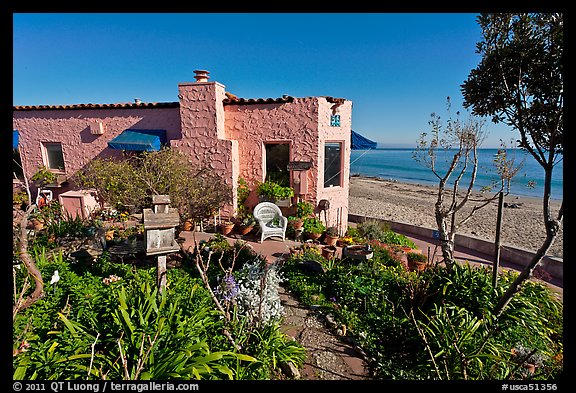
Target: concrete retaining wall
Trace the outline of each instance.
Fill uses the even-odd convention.
[[[348,218],[349,222],[361,223],[367,220],[375,220],[386,223],[393,231],[409,235],[414,235],[419,236],[433,240],[437,238],[437,231],[431,228],[419,227],[414,225],[382,219],[349,214]],[[456,246],[469,249],[488,255],[493,255],[494,251],[494,243],[489,241],[473,237],[458,234],[454,237]],[[533,256],[535,252],[502,244],[500,251],[500,259],[521,266],[526,266]],[[545,256],[542,260],[540,264],[545,271],[555,278],[563,280],[563,259],[551,256]]]

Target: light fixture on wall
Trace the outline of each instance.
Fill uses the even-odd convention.
[[[105,130],[105,125],[100,121],[94,121],[90,123],[90,131],[92,135],[100,135],[104,134]]]

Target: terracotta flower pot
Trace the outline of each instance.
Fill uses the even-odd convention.
[[[191,222],[188,220],[187,220],[182,223],[182,230],[185,231],[191,231],[192,229],[192,222]]]
[[[327,259],[332,259],[335,255],[336,251],[336,247],[332,245],[327,245],[329,246],[324,246],[322,249],[322,256]]]
[[[301,219],[295,219],[297,220],[292,220],[291,219],[290,224],[294,230],[295,230],[299,229],[303,227],[303,220]]]
[[[327,245],[332,246],[336,245],[336,243],[339,237],[337,236],[331,236],[327,234],[326,234],[324,239],[324,243]]]
[[[314,241],[318,240],[321,236],[323,234],[319,233],[304,233],[305,237],[308,239],[314,240]]]
[[[191,231],[192,229],[192,222],[191,222],[188,220],[186,220],[182,225],[182,230],[185,231]]]
[[[254,227],[253,225],[245,226],[242,225],[238,227],[237,232],[241,235],[246,235],[250,233]]]
[[[229,235],[232,231],[234,227],[234,224],[232,223],[221,223],[220,226],[221,233],[226,236],[227,235]]]
[[[293,256],[303,255],[304,250],[301,248],[290,248],[290,254]]]
[[[413,261],[408,261],[408,266],[410,270],[414,271],[421,272],[426,269],[427,265],[427,262]]]

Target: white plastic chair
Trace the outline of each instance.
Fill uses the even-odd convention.
[[[273,203],[269,202],[262,202],[254,207],[253,214],[259,225],[261,235],[260,244],[267,238],[272,237],[281,237],[283,242],[285,240],[285,236],[288,220],[287,218],[283,216],[279,207]]]

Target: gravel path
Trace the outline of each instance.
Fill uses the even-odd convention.
[[[301,371],[300,379],[307,380],[363,380],[370,379],[366,370],[366,363],[362,357],[361,353],[326,326],[326,318],[317,311],[305,306],[301,305],[287,289],[280,287],[279,292],[285,312],[283,327],[284,332],[298,341],[307,350],[307,357]]]

